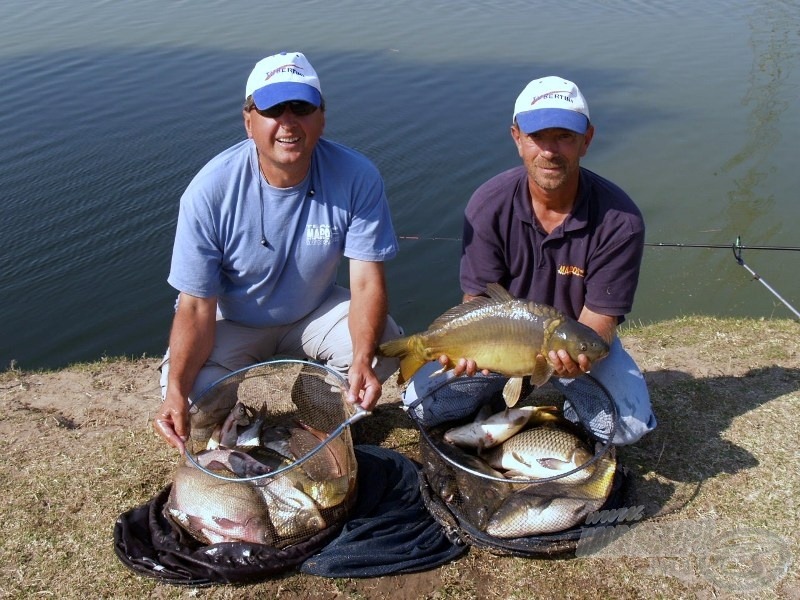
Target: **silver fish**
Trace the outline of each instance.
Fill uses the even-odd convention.
[[[238,432],[238,426],[246,426],[250,424],[251,415],[246,405],[241,402],[237,402],[233,407],[223,422],[219,423],[214,429],[207,443],[206,449],[212,450],[220,446],[229,447],[234,447],[237,442]]]
[[[597,467],[591,477],[584,482],[576,485],[562,484],[551,482],[540,484],[532,484],[508,497],[492,516],[486,528],[487,534],[500,538],[512,538],[525,537],[566,530],[580,523],[592,512],[600,509],[606,500],[610,492],[616,468],[616,458],[612,449],[597,460]]]
[[[475,420],[471,423],[453,428],[445,432],[444,440],[459,446],[481,450],[490,448],[502,443],[523,429],[530,421],[536,412],[555,411],[557,407],[540,407],[527,406],[515,408],[509,408],[486,417],[480,412]]]
[[[213,543],[241,541],[271,545],[276,540],[270,526],[267,507],[262,496],[250,485],[224,481],[204,472],[189,464],[183,464],[177,467],[166,508],[169,515],[191,534],[203,543]],[[225,475],[233,476],[233,473],[221,471]]]
[[[240,448],[243,447],[251,447],[259,446],[261,442],[261,435],[267,416],[266,406],[263,406],[252,416],[250,424],[243,429],[236,429],[239,431],[237,435],[235,446]]]
[[[312,458],[283,472],[278,476],[287,478],[295,488],[312,498],[320,508],[330,508],[343,502],[353,487],[354,479],[348,475],[338,476],[333,474],[318,481],[310,476],[306,467],[316,457]],[[259,446],[250,448],[242,448],[241,451],[251,459],[257,460],[260,466],[247,465],[250,476],[270,473],[292,465],[295,461],[287,458],[268,448]],[[236,468],[240,464],[233,461]]]
[[[271,522],[279,536],[286,538],[306,537],[326,527],[326,523],[314,502],[309,496],[295,486],[290,477],[283,474],[273,478],[269,478],[265,484],[260,484],[255,486],[261,493],[269,509],[269,514]]]
[[[281,426],[269,426],[262,429],[260,441],[261,446],[268,448],[278,453],[286,458],[295,459],[292,453],[289,441],[291,437],[291,429]]]

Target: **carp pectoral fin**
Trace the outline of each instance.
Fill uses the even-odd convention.
[[[480,438],[477,443],[476,452],[479,457],[481,456],[486,448],[486,445],[483,438]]]
[[[530,377],[531,384],[537,388],[545,384],[550,378],[553,372],[553,369],[544,356],[540,354],[536,357],[533,371]]]
[[[509,379],[506,383],[503,390],[503,396],[507,407],[514,407],[518,401],[521,394],[522,384],[522,377],[515,377]]]
[[[512,452],[511,454],[512,458],[521,464],[522,464],[528,467],[532,466],[530,462],[526,460],[524,456],[517,452]]]
[[[571,464],[567,462],[556,458],[541,458],[536,460],[541,466],[548,469],[560,471],[564,471],[566,467]]]

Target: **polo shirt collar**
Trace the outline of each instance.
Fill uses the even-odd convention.
[[[588,226],[589,218],[589,200],[591,193],[591,183],[584,169],[581,166],[579,183],[576,201],[574,206],[562,225],[562,231],[578,231]],[[514,213],[520,221],[535,227],[532,208],[532,202],[529,188],[527,171],[522,167],[521,177],[518,181],[517,189],[514,195]]]

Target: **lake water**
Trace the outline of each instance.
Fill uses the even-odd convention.
[[[371,2],[136,1],[4,0],[0,6],[0,191],[2,199],[0,274],[0,370],[14,360],[23,368],[52,368],[103,356],[161,354],[166,344],[175,293],[166,283],[179,196],[195,172],[211,157],[244,136],[240,111],[246,77],[256,60],[280,50],[302,50],[319,72],[328,107],[326,136],[363,151],[378,165],[385,179],[402,253],[386,266],[392,313],[407,331],[417,331],[459,300],[458,273],[462,211],[472,191],[488,177],[519,162],[508,132],[514,99],[531,78],[555,73],[577,82],[587,97],[597,132],[583,164],[621,185],[638,203],[647,219],[647,243],[732,244],[739,235],[745,245],[800,246],[796,141],[800,132],[800,11],[794,2],[696,0],[541,3],[520,0]],[[790,310],[736,262],[730,249],[648,247],[631,322],[645,323],[695,313],[725,316],[792,317]],[[800,306],[799,252],[744,250],[743,260],[789,302]]]

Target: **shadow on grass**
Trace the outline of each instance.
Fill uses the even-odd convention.
[[[646,373],[653,404],[659,423],[658,428],[636,444],[621,449],[621,461],[631,471],[632,486],[631,501],[644,505],[648,515],[669,513],[684,506],[696,496],[705,480],[721,474],[731,474],[758,466],[759,461],[751,452],[739,446],[725,435],[735,418],[742,416],[781,396],[795,392],[800,388],[800,369],[771,366],[748,371],[745,375],[696,378],[684,372],[667,370]]]

